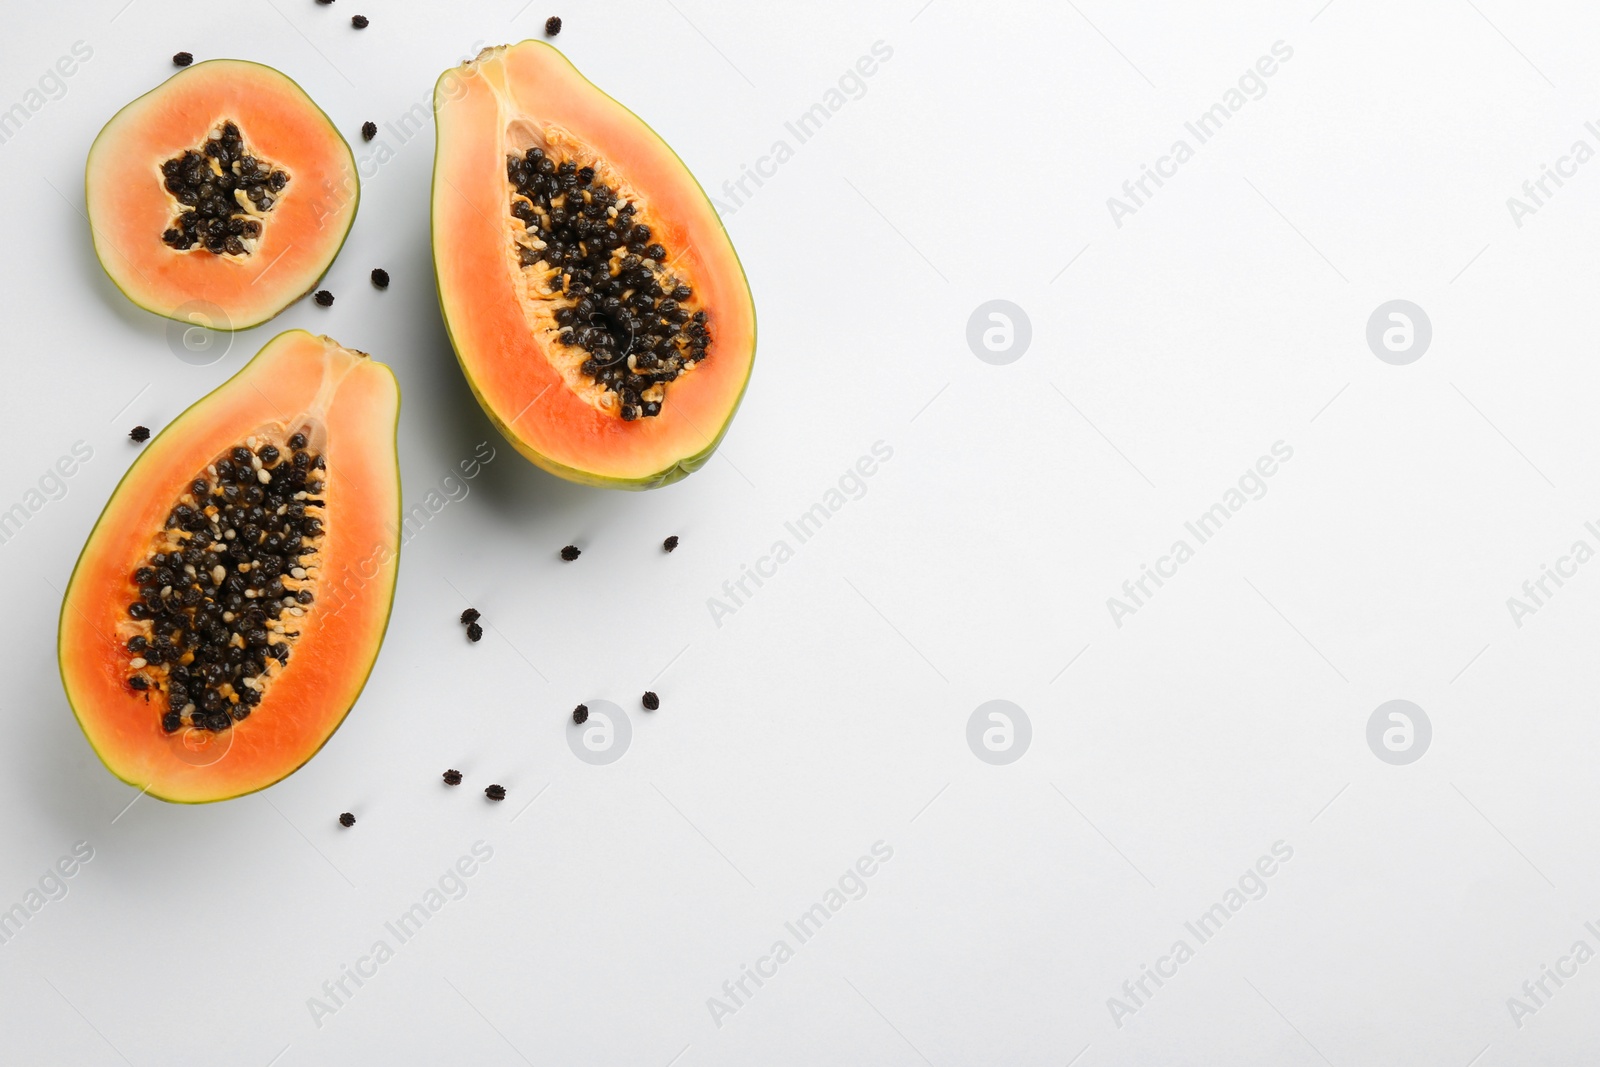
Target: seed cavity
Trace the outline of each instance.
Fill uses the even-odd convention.
[[[190,482],[173,505],[147,556],[130,577],[131,599],[121,631],[135,676],[164,699],[159,722],[169,734],[185,726],[217,733],[248,717],[288,661],[306,607],[314,603],[319,554],[325,531],[325,458],[306,449],[307,436],[297,432],[281,449],[270,441],[253,451],[242,443],[222,454]]]
[[[533,293],[553,301],[557,343],[586,352],[579,371],[602,388],[602,405],[627,421],[660,415],[667,385],[705,359],[712,341],[706,311],[695,304],[693,288],[670,270],[668,250],[638,217],[638,207],[596,176],[596,166],[576,158],[556,158],[537,146],[507,160],[513,235],[520,266],[531,275]]]
[[[289,174],[250,151],[236,122],[225,121],[199,146],[161,164],[164,186],[179,208],[171,226],[161,235],[164,243],[177,250],[200,249],[216,255],[247,256],[255,252],[265,218],[290,180]]]

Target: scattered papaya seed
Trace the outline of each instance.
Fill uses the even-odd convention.
[[[504,787],[498,784],[490,784],[484,791],[486,796],[489,800],[498,802],[504,800],[506,796],[506,791]]]
[[[466,625],[474,623],[481,618],[481,613],[475,608],[470,607],[461,612],[460,619],[461,624]]]
[[[575,708],[572,716],[575,723],[581,725],[588,719],[588,707],[584,704],[580,703]]]
[[[573,545],[568,545],[563,548],[560,553],[561,557],[564,561],[570,562],[576,560],[581,554],[581,550]]]
[[[320,5],[324,5],[324,6],[332,4],[335,0],[315,0]]]
[[[679,537],[676,535],[671,535],[664,540],[662,544],[663,550],[669,553],[673,552],[679,545]]]
[[[324,288],[315,292],[314,299],[319,306],[326,307],[332,306],[335,298],[332,293]]]
[[[481,640],[483,634],[483,630],[480,624],[476,622],[471,622],[467,627],[467,636],[470,641],[475,643]]]
[[[444,783],[450,786],[456,786],[461,784],[463,778],[462,774],[459,770],[449,769],[442,775]]]
[[[660,705],[660,701],[658,695],[653,691],[647,691],[643,694],[642,701],[643,707],[649,711],[654,711],[658,709]]]
[[[139,425],[130,430],[128,437],[135,442],[142,443],[150,438],[150,430],[143,425]]]
[[[558,16],[551,16],[546,20],[545,27],[545,31],[547,35],[553,37],[559,34],[562,28],[562,19]]]
[[[364,140],[369,142],[374,139],[378,131],[376,123],[371,121],[365,121],[361,128],[361,133]]]
[[[367,17],[363,15],[357,15],[352,17],[351,22],[353,27],[357,29],[364,29],[369,25],[369,21]]]
[[[175,66],[182,67],[186,67],[192,64],[194,56],[189,52],[185,51],[180,51],[173,56],[172,60]]]
[[[347,828],[353,826],[357,820],[351,812],[344,812],[339,817],[339,821],[342,826]]]
[[[382,268],[375,268],[371,273],[372,284],[380,290],[385,289],[390,285],[390,277],[387,271]]]

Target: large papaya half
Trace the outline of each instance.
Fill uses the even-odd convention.
[[[270,67],[240,60],[212,60],[184,69],[116,113],[89,149],[86,178],[87,214],[98,259],[116,286],[135,303],[159,315],[222,329],[245,329],[270,319],[313,287],[341,249],[359,207],[359,180],[351,148],[327,116],[294,81]]]
[[[316,753],[340,725],[365,684],[387,627],[398,566],[400,490],[395,438],[400,393],[389,368],[332,341],[296,329],[275,337],[236,375],[188,409],[149,443],[121,481],[88,538],[66,590],[59,623],[58,656],[67,698],[91,746],[115,776],[164,800],[193,803],[222,800],[264,788],[292,773]]]
[[[754,305],[741,264],[714,208],[684,163],[643,121],[587,81],[558,51],[541,41],[486,49],[475,60],[445,73],[435,89],[437,144],[432,199],[433,250],[441,310],[457,357],[478,400],[493,422],[524,455],[546,470],[575,482],[641,490],[675,482],[705,463],[723,436],[746,388],[757,343]]]

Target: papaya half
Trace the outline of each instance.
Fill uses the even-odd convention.
[[[340,725],[366,683],[387,627],[398,568],[401,499],[395,441],[400,392],[388,367],[324,337],[297,330],[278,335],[233,377],[187,410],[146,445],[117,487],[89,536],[67,587],[59,620],[58,658],[67,699],[91,746],[115,776],[163,800],[199,804],[264,789],[295,771],[317,752]]]
[[[90,148],[86,170],[87,214],[98,259],[116,286],[137,305],[159,315],[220,329],[241,330],[267,321],[314,287],[341,249],[358,210],[359,180],[352,150],[328,117],[294,81],[268,66],[240,60],[213,60],[188,67],[117,112]]]
[[[743,268],[713,206],[682,160],[641,119],[586,80],[560,52],[539,40],[487,49],[469,63],[445,72],[434,90],[437,136],[432,201],[432,242],[441,313],[465,377],[487,415],[518,450],[543,469],[570,480],[603,487],[644,489],[672,483],[703,465],[723,437],[746,389],[755,354],[756,314]]]

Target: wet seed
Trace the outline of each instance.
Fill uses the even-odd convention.
[[[175,66],[182,68],[187,67],[192,64],[194,58],[192,54],[186,51],[180,51],[173,56],[172,60]]]
[[[129,433],[130,439],[138,443],[142,443],[150,438],[150,432],[148,428],[142,425],[137,425]]]
[[[217,255],[248,256],[253,250],[245,242],[259,237],[262,223],[243,212],[235,195],[242,191],[258,212],[270,211],[274,202],[265,190],[279,191],[289,182],[289,175],[249,154],[237,124],[226,120],[197,147],[165,161],[160,168],[165,189],[178,201],[179,212],[162,234],[163,243],[177,250],[203,249]]]
[[[712,340],[704,311],[685,306],[693,297],[692,287],[667,272],[668,250],[636,216],[635,205],[623,202],[615,189],[596,179],[596,168],[575,159],[557,159],[534,147],[521,156],[507,156],[507,175],[514,188],[508,208],[521,227],[519,259],[524,268],[535,272],[535,288],[558,295],[552,307],[559,344],[581,347],[589,357],[581,361],[581,372],[614,396],[617,415],[625,421],[658,417],[664,408],[660,390],[707,354]]]
[[[314,299],[316,304],[322,307],[329,307],[333,305],[335,299],[332,293],[325,289],[317,291],[314,295]]]
[[[371,276],[372,285],[380,290],[387,289],[390,283],[390,277],[387,271],[382,268],[372,269]]]
[[[276,445],[252,437],[213,463],[187,484],[162,525],[169,549],[152,554],[132,574],[141,598],[126,609],[142,631],[125,642],[145,689],[164,698],[160,708],[162,728],[170,733],[185,726],[217,733],[246,718],[270,682],[269,664],[286,664],[296,634],[283,625],[313,593],[307,588],[289,598],[280,579],[316,548],[315,531],[287,538],[281,533],[291,498],[298,491],[285,479],[263,485],[259,480],[283,456]]]

